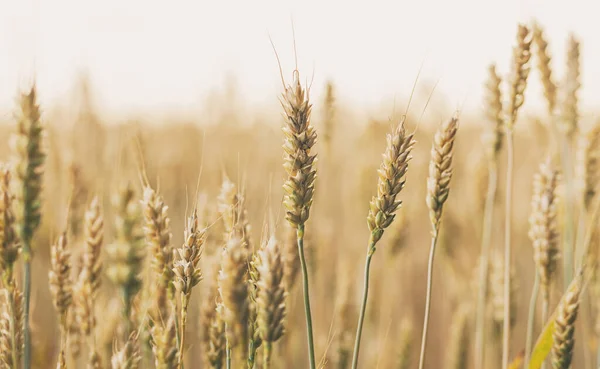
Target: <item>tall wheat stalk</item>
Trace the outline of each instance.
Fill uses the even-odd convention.
[[[387,134],[387,146],[383,157],[383,161],[378,171],[379,177],[377,195],[370,201],[370,209],[367,219],[370,235],[365,266],[363,294],[353,355],[352,369],[357,369],[361,338],[368,296],[370,268],[371,261],[376,249],[376,245],[381,238],[385,230],[394,220],[396,211],[401,207],[402,203],[397,197],[405,185],[405,177],[411,157],[411,152],[415,142],[414,135],[406,132],[403,119],[391,134]]]
[[[511,257],[511,236],[512,202],[514,162],[513,132],[519,110],[524,101],[524,92],[527,85],[527,79],[530,71],[529,62],[531,55],[530,51],[531,45],[531,33],[528,27],[522,24],[518,26],[517,39],[517,44],[513,50],[512,74],[509,81],[509,99],[507,109],[506,134],[507,151],[505,225],[504,270],[505,277],[504,294],[505,303],[504,308],[503,340],[502,351],[502,368],[507,368],[509,361],[510,327],[511,316],[510,307],[510,279]]]

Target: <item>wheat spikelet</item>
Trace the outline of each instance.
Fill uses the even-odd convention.
[[[256,250],[252,255],[249,265],[249,297],[250,301],[249,308],[249,314],[248,335],[250,343],[250,349],[255,351],[249,353],[249,361],[251,362],[255,360],[254,355],[256,351],[262,344],[262,340],[258,324],[258,317],[257,313],[258,309],[257,302],[258,292],[259,288],[260,272],[259,268],[261,264],[261,254],[260,250]],[[263,249],[265,245],[261,245],[261,250]]]
[[[427,181],[427,193],[426,202],[429,209],[429,215],[434,234],[438,234],[444,202],[447,200],[450,188],[450,182],[452,175],[452,163],[454,143],[458,127],[458,118],[454,117],[440,126],[435,134],[434,141],[431,152],[431,158],[429,166],[429,175]]]
[[[531,56],[531,47],[532,39],[530,29],[526,26],[521,24],[518,26],[517,39],[517,44],[513,50],[513,59],[511,75],[509,79],[509,98],[507,107],[507,115],[508,119],[506,123],[509,130],[512,130],[517,118],[518,112],[524,101],[524,93],[527,85],[527,81],[530,71],[529,63]]]
[[[468,317],[469,317],[469,309],[464,305],[459,307],[457,311],[453,314],[452,323],[450,329],[450,337],[448,341],[449,343],[446,353],[446,363],[445,367],[448,369],[463,369],[468,367],[469,344],[470,336]]]
[[[85,215],[85,240],[84,251],[82,259],[82,269],[80,277],[86,280],[90,285],[92,299],[94,299],[100,286],[102,265],[100,259],[100,255],[103,242],[103,226],[104,222],[100,207],[98,198],[94,197]]]
[[[170,227],[170,220],[167,213],[168,208],[164,203],[162,197],[154,190],[147,185],[144,189],[143,201],[144,215],[146,224],[144,228],[147,241],[150,245],[150,252],[152,255],[151,263],[153,271],[158,279],[157,289],[154,298],[156,303],[157,315],[155,318],[168,316],[168,307],[167,302],[170,286],[172,279],[172,252]]]
[[[23,295],[18,289],[14,281],[15,280],[11,280],[2,291],[3,292],[2,309],[0,309],[0,368],[6,369],[19,368],[23,353],[23,303]]]
[[[561,126],[563,131],[567,137],[572,138],[578,130],[579,111],[578,110],[578,92],[581,86],[580,77],[580,43],[572,34],[568,40],[567,51],[567,62],[565,78],[562,88],[564,89],[564,100],[562,104],[561,117]]]
[[[597,189],[600,182],[600,122],[596,122],[589,132],[581,138],[577,155],[577,171],[576,176],[579,187],[579,191],[581,200],[585,209],[589,210],[591,206],[592,202],[596,195]]]
[[[128,339],[120,350],[114,352],[112,356],[111,361],[112,369],[137,369],[140,361],[141,361],[141,357],[139,353],[137,339],[137,332],[132,332]]]
[[[492,253],[490,267],[490,293],[491,297],[490,301],[493,326],[493,331],[496,338],[501,338],[504,319],[504,307],[505,303],[504,292],[505,283],[504,272],[504,260],[500,252],[497,251]],[[516,296],[518,289],[516,282],[515,271],[513,266],[510,267],[510,306],[509,308],[511,312],[510,317],[510,326],[512,327],[516,322],[517,301]]]
[[[398,369],[407,369],[411,368],[412,360],[413,335],[414,327],[411,320],[403,318],[400,325],[400,333],[399,338],[398,351],[399,355],[397,363],[395,367]]]
[[[381,238],[385,229],[393,222],[396,210],[402,205],[402,201],[396,198],[404,187],[406,181],[405,177],[411,157],[411,151],[415,143],[414,134],[407,134],[403,119],[395,129],[392,134],[387,134],[387,144],[382,163],[378,171],[378,186],[377,195],[373,197],[370,203],[370,208],[367,220],[368,226],[371,233],[369,242],[371,246],[370,254],[375,251],[375,245]]]
[[[205,366],[212,368],[222,368],[224,363],[225,357],[226,342],[225,333],[225,323],[222,318],[222,308],[218,308],[220,305],[217,281],[218,275],[216,272],[213,284],[208,290],[208,294],[203,301],[200,312],[200,320],[202,332],[202,340],[205,362]]]
[[[50,289],[55,307],[60,318],[61,325],[64,329],[67,325],[67,314],[72,302],[72,283],[70,279],[70,253],[68,249],[67,237],[66,232],[63,232],[51,249],[51,269],[49,273],[49,279]]]
[[[552,167],[548,159],[546,162],[541,164],[539,171],[534,177],[532,209],[529,221],[530,225],[529,236],[533,244],[534,252],[534,257],[540,278],[540,283],[542,294],[545,300],[549,297],[550,287],[556,268],[559,255],[559,236],[557,216],[557,201],[556,190],[559,175],[557,170]]]
[[[552,75],[551,60],[552,60],[548,50],[548,44],[545,38],[542,27],[537,23],[533,25],[533,42],[536,47],[536,54],[538,61],[538,69],[541,75],[541,79],[548,108],[549,115],[553,115],[556,106],[557,94],[557,87]]]
[[[20,251],[20,245],[15,228],[15,218],[12,207],[13,197],[10,191],[10,172],[7,168],[3,168],[0,173],[0,270],[3,274],[5,280],[12,278],[12,273],[13,265],[17,259]]]
[[[219,292],[223,306],[223,319],[227,326],[226,336],[231,349],[241,346],[242,353],[245,353],[248,334],[249,302],[247,277],[248,273],[247,262],[247,251],[241,239],[236,237],[232,237],[227,244],[222,254],[221,267],[219,274]]]
[[[485,110],[486,117],[489,122],[484,132],[482,139],[489,159],[495,161],[501,151],[504,132],[504,122],[501,87],[502,79],[497,73],[495,64],[491,64],[488,69],[488,78],[485,84],[484,96]]]
[[[169,318],[167,322],[162,324],[155,323],[151,330],[152,342],[152,349],[155,360],[155,369],[175,369],[178,362],[178,357],[176,333],[176,323],[175,318],[172,314]]]
[[[185,242],[181,248],[176,249],[176,253],[179,259],[174,262],[173,272],[175,278],[174,283],[176,290],[189,298],[193,287],[197,285],[203,278],[201,271],[198,264],[201,256],[206,235],[205,230],[200,229],[196,210],[189,219],[185,233]]]
[[[285,303],[285,298],[286,294],[283,280],[284,270],[278,243],[274,237],[271,237],[264,249],[259,251],[260,255],[260,264],[258,265],[259,277],[257,285],[258,289],[257,300],[257,318],[260,335],[263,341],[271,343],[277,341],[284,333],[284,320],[286,312]]]
[[[569,369],[572,360],[574,343],[575,323],[577,318],[579,305],[579,300],[582,287],[582,274],[579,273],[569,287],[562,299],[557,309],[557,314],[555,318],[555,329],[553,335],[554,340],[552,348],[552,365],[554,369]]]
[[[125,294],[130,299],[138,293],[142,285],[142,280],[140,274],[142,269],[145,253],[145,249],[144,237],[142,227],[142,217],[141,210],[138,205],[134,200],[135,194],[132,188],[128,185],[121,190],[115,200],[116,215],[115,216],[115,230],[116,234],[114,242],[106,245],[105,250],[107,261],[105,268],[108,278],[115,284],[121,287]]]
[[[285,124],[283,131],[285,138],[283,146],[284,154],[284,168],[288,174],[288,178],[283,186],[285,194],[284,204],[286,208],[286,219],[295,228],[303,226],[309,217],[312,203],[316,176],[316,155],[311,155],[311,150],[317,141],[317,134],[310,122],[311,110],[312,106],[310,103],[307,91],[301,86],[299,74],[296,70],[294,74],[293,86],[287,86],[280,100],[284,111]]]
[[[46,157],[42,147],[44,129],[41,123],[41,116],[40,109],[37,103],[37,92],[34,85],[29,92],[21,94],[19,102],[19,109],[16,113],[15,118],[17,122],[17,133],[12,137],[11,146],[15,156],[13,162],[13,173],[15,177],[15,186],[14,191],[16,202],[16,216],[19,227],[19,235],[27,248],[32,237],[40,222],[41,216],[41,201],[40,197],[42,189],[43,166]],[[30,250],[23,250],[28,254]]]

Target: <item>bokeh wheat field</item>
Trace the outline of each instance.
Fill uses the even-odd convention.
[[[0,320],[0,367],[5,368],[399,368],[598,368],[600,312],[597,271],[597,199],[600,123],[580,116],[577,97],[580,87],[579,40],[571,38],[564,75],[552,74],[552,62],[541,26],[519,25],[508,71],[490,67],[480,114],[452,112],[439,121],[422,118],[427,96],[400,105],[392,112],[361,122],[338,99],[340,92],[330,83],[322,100],[312,100],[304,71],[284,72],[280,113],[265,112],[260,120],[233,113],[224,105],[218,125],[174,120],[162,125],[147,121],[103,122],[87,88],[82,91],[75,125],[66,125],[37,100],[36,86],[23,90],[15,102],[14,116],[2,124],[0,195],[0,270],[2,274],[2,300]],[[521,113],[527,81],[540,79],[548,108],[534,115]]]

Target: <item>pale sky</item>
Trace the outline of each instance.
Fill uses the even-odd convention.
[[[275,58],[268,37],[270,33],[280,55],[286,77],[290,78],[294,63],[292,44],[291,17],[294,21],[301,73],[309,80],[314,72],[313,94],[319,95],[325,80],[331,78],[337,85],[341,95],[358,106],[377,104],[383,98],[407,94],[422,63],[422,79],[439,81],[438,93],[447,95],[450,104],[457,105],[466,101],[466,107],[479,109],[481,89],[488,63],[497,61],[501,70],[506,71],[518,21],[529,21],[534,17],[545,27],[555,59],[557,74],[562,71],[564,45],[570,30],[582,39],[584,86],[582,101],[586,106],[595,106],[600,92],[600,70],[586,67],[600,65],[600,55],[594,47],[600,43],[600,23],[597,18],[598,2],[590,0],[378,0],[364,1],[342,0],[213,0],[0,0],[0,108],[10,107],[19,87],[36,77],[44,104],[66,103],[71,96],[75,77],[83,70],[88,70],[101,103],[111,111],[122,112],[140,109],[195,109],[210,91],[222,85],[228,73],[235,75],[247,104],[262,104],[275,98],[281,87]]]

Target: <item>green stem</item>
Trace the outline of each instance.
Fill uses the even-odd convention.
[[[178,369],[183,369],[184,363],[184,351],[185,339],[186,337],[185,332],[187,320],[187,313],[190,295],[182,293],[182,299],[181,322],[181,331],[180,336],[181,336],[179,348],[179,362]]]
[[[545,325],[548,318],[549,305],[550,299],[549,291],[545,292],[547,293],[544,293],[542,304],[542,313],[541,318],[542,326],[544,326]],[[541,369],[546,369],[547,367],[546,362],[547,364],[547,360],[543,360],[545,361],[542,364]]]
[[[497,169],[496,160],[490,160],[488,174],[488,184],[484,214],[482,238],[482,249],[480,257],[480,265],[479,286],[476,317],[475,346],[475,369],[483,369],[485,350],[485,312],[488,281],[489,256],[490,252],[491,237],[493,222],[494,206],[497,188]]]
[[[23,249],[24,271],[24,301],[23,322],[24,346],[23,365],[23,369],[31,369],[31,342],[29,321],[30,311],[31,283],[31,262],[32,256],[30,246],[30,241],[28,237],[23,237]]]
[[[366,309],[367,302],[368,298],[369,280],[370,270],[370,265],[372,257],[375,251],[375,245],[372,241],[370,244],[366,259],[364,274],[364,281],[362,301],[358,323],[356,336],[353,354],[352,369],[356,369],[358,365],[359,354],[362,332]]]
[[[504,310],[503,333],[502,358],[502,368],[505,369],[508,367],[509,357],[510,333],[510,292],[511,288],[510,283],[511,255],[511,231],[512,209],[512,200],[514,161],[513,129],[509,127],[506,132],[507,152],[506,186],[505,229],[504,271]]]
[[[540,277],[536,270],[535,277],[529,308],[527,326],[526,341],[526,345],[524,365],[524,369],[528,365],[533,345],[533,332],[535,323],[535,319],[536,305],[539,292],[540,284]]]
[[[270,342],[265,342],[264,345],[263,353],[264,355],[264,359],[263,368],[266,369],[270,369],[271,365],[271,356],[272,346]]]
[[[227,341],[226,346],[226,369],[231,369],[231,349],[229,345],[229,341]]]
[[[303,241],[304,237],[304,224],[300,224],[297,229],[297,238],[298,248],[302,271],[304,302],[306,322],[309,357],[310,369],[316,369],[315,360],[313,336],[313,332],[311,310],[309,292],[309,287],[308,272],[305,258]]]
[[[438,236],[438,230],[434,229],[432,236],[428,264],[427,284],[426,295],[426,300],[424,318],[421,346],[419,362],[419,369],[423,369],[425,365],[425,355],[427,343],[429,322],[431,305],[432,290],[433,276],[433,268],[434,262],[435,252]]]
[[[253,369],[254,367],[256,356],[256,352],[255,343],[254,339],[251,338],[249,344],[249,353],[247,361],[247,368],[249,369]]]

